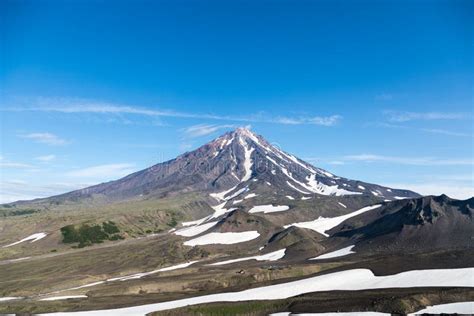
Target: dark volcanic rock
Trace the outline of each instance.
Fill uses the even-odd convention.
[[[472,248],[474,239],[474,225],[473,216],[474,198],[462,201],[451,199],[445,195],[439,196],[429,196],[420,198],[403,200],[387,203],[379,208],[349,219],[340,225],[328,231],[332,238],[339,237],[353,239],[357,244],[357,249],[367,249],[374,252],[387,250],[414,251],[422,251],[442,249],[453,249]]]

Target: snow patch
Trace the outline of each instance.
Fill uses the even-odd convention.
[[[287,195],[286,197],[290,200],[294,200],[294,197]]]
[[[250,179],[252,174],[252,166],[253,164],[251,159],[251,155],[254,150],[254,148],[253,147],[249,149],[247,148],[248,144],[241,138],[239,138],[239,141],[242,146],[244,150],[244,167],[245,173],[242,179],[241,178],[241,182],[244,182]]]
[[[398,200],[401,200],[409,198],[407,197],[401,197],[395,196],[394,198]]]
[[[15,300],[19,300],[24,298],[22,297],[0,297],[0,302],[10,301]]]
[[[4,246],[1,248],[5,248],[17,245],[18,244],[28,241],[30,241],[30,243],[33,243],[37,241],[42,239],[47,236],[47,234],[43,232],[39,233],[36,233],[24,238],[21,240]]]
[[[281,249],[281,250],[258,256],[247,257],[236,259],[229,260],[210,264],[212,266],[216,266],[229,264],[237,262],[245,261],[249,260],[266,261],[275,261],[280,259],[284,257],[286,249]]]
[[[309,260],[315,260],[326,259],[344,256],[354,253],[356,252],[352,251],[353,247],[354,249],[354,245],[353,245],[338,250],[321,255],[314,258],[310,258]]]
[[[243,198],[245,199],[249,199],[257,196],[257,194],[253,193],[251,193],[247,195]]]
[[[289,228],[287,227],[293,226],[311,229],[316,231],[326,236],[330,236],[325,232],[337,226],[346,220],[350,218],[371,210],[375,209],[381,206],[381,204],[375,204],[377,205],[368,206],[360,209],[356,211],[345,215],[329,218],[320,217],[314,221],[302,222],[295,223],[288,225],[284,226],[284,228]]]
[[[248,241],[259,237],[261,235],[256,231],[248,231],[244,232],[231,232],[221,233],[217,232],[209,233],[205,235],[184,242],[184,245],[191,246],[201,245],[216,244],[234,244]]]
[[[460,302],[444,304],[435,305],[426,307],[426,308],[409,315],[411,316],[416,315],[425,314],[463,314],[470,315],[474,314],[474,301],[469,301],[465,302]]]
[[[198,220],[186,222],[182,222],[181,225],[185,227],[190,226],[198,225],[205,219],[198,219]]]
[[[278,205],[274,206],[271,204],[267,205],[260,205],[252,207],[249,211],[249,213],[255,213],[259,212],[268,213],[284,211],[289,210],[289,206],[283,205]]]
[[[301,190],[292,184],[288,181],[286,181],[288,185],[289,186],[293,189],[301,193],[306,194],[312,194],[309,192]]]
[[[152,312],[173,309],[193,305],[216,302],[232,302],[252,300],[271,300],[284,299],[307,293],[338,290],[345,291],[391,288],[436,287],[474,287],[474,280],[472,276],[474,272],[474,268],[464,268],[460,269],[442,269],[414,270],[386,276],[376,276],[369,269],[354,269],[320,275],[300,280],[255,288],[237,292],[231,292],[207,295],[171,301],[117,309],[76,312],[50,313],[42,315],[61,316],[141,316]]]
[[[226,200],[225,196],[229,193],[233,191],[237,186],[237,185],[227,190],[217,193],[210,193],[209,195],[214,198],[218,200],[219,201],[224,201]]]
[[[390,316],[392,315],[388,313],[374,312],[337,312],[315,313],[311,313],[297,314],[286,312],[280,312],[282,313],[278,313],[270,314],[270,316],[323,316]]]
[[[203,224],[195,226],[183,228],[178,230],[174,232],[174,234],[186,237],[192,237],[200,234],[208,230],[214,226],[219,222],[217,221],[212,221],[214,222],[210,222]]]
[[[240,189],[233,194],[226,198],[224,199],[226,200],[230,200],[247,191],[248,191],[248,188],[246,187],[241,189]]]
[[[55,301],[59,300],[74,299],[78,299],[87,298],[87,296],[85,295],[71,295],[67,296],[59,296],[51,297],[40,299],[40,301]]]
[[[308,197],[304,196],[300,199],[303,200],[308,200],[312,198],[313,197]]]
[[[226,202],[223,203],[212,207],[213,208],[215,212],[214,213],[210,218],[216,218],[234,210],[238,209],[236,208],[232,208],[228,209],[224,208]]]
[[[340,202],[338,202],[338,204],[345,208],[347,208],[347,206]]]
[[[125,276],[108,279],[107,282],[122,281],[132,280],[135,279],[139,279],[143,277],[161,272],[165,272],[180,269],[185,268],[199,261],[191,261],[189,262],[188,262],[171,266],[155,270],[147,272],[143,272]]]

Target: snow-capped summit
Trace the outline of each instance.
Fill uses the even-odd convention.
[[[50,198],[60,202],[64,200],[75,200],[100,196],[103,200],[114,201],[127,199],[171,196],[189,192],[194,192],[211,197],[210,205],[229,201],[238,204],[240,200],[265,194],[274,194],[282,196],[290,196],[299,200],[308,199],[308,195],[340,196],[366,196],[372,199],[389,200],[419,196],[412,191],[393,189],[337,176],[323,169],[316,167],[273,145],[247,128],[242,127],[224,134],[212,141],[190,152],[185,153],[170,161],[160,163],[117,180]]]

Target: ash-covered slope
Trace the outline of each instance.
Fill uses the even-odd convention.
[[[371,252],[386,251],[418,251],[474,248],[474,222],[473,218],[474,204],[474,198],[462,201],[449,198],[445,195],[433,196],[389,202],[381,207],[351,218],[329,231],[331,238],[340,237],[352,239],[359,249],[365,249]]]
[[[327,171],[313,166],[283,151],[245,128],[240,128],[234,131],[229,132],[191,152],[186,153],[174,159],[129,175],[121,179],[41,200],[52,203],[76,202],[89,199],[99,200],[107,203],[131,199],[142,199],[171,196],[186,192],[197,192],[212,197],[211,204],[242,199],[245,193],[254,195],[275,193],[299,197],[316,194],[330,196],[362,195],[383,200],[392,200],[400,198],[420,196],[412,191],[394,189],[336,176]]]

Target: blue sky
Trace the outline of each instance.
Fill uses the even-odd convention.
[[[2,202],[50,195],[112,179],[174,157],[199,146],[232,128],[248,125],[257,133],[299,157],[340,176],[415,190],[424,194],[446,193],[452,197],[465,198],[474,195],[473,164],[474,2],[470,1],[158,1],[6,1],[0,2],[0,77],[1,153],[0,196]]]

